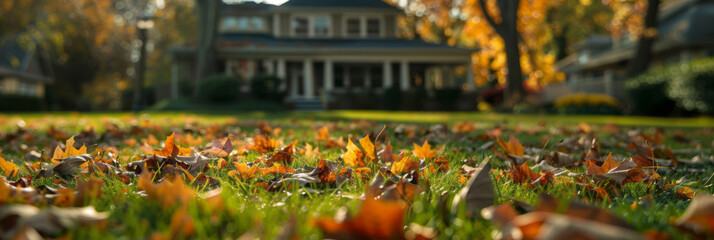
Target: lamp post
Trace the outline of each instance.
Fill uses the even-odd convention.
[[[135,69],[135,79],[134,86],[133,105],[132,107],[134,112],[137,112],[143,109],[144,102],[143,101],[143,92],[144,76],[146,64],[146,57],[145,59],[146,52],[147,30],[153,27],[154,23],[150,16],[146,15],[142,15],[137,22],[137,26],[138,38],[140,42],[140,53],[139,60],[136,64]]]

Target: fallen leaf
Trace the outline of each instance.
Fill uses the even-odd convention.
[[[0,170],[4,175],[9,177],[13,177],[17,176],[19,171],[19,167],[15,164],[6,160],[0,156]]]
[[[163,149],[159,150],[154,150],[153,153],[159,156],[168,157],[182,156],[186,156],[190,155],[191,151],[190,149],[186,148],[179,147],[175,142],[175,135],[173,132],[171,135],[166,138]]]
[[[471,175],[470,179],[465,187],[461,189],[452,202],[452,212],[456,213],[460,205],[464,206],[467,216],[473,218],[481,213],[481,209],[493,205],[495,201],[494,186],[490,174],[491,167],[488,159],[484,159],[476,170]]]
[[[396,201],[389,201],[368,197],[363,201],[359,212],[349,219],[331,218],[321,218],[312,220],[312,224],[318,227],[323,233],[325,238],[344,239],[405,239],[403,231],[404,227],[404,218],[405,206],[402,202]]]
[[[510,139],[507,143],[499,139],[496,140],[499,146],[507,153],[515,156],[522,157],[524,153],[525,149],[519,141],[512,135],[510,135]]]
[[[417,158],[422,159],[428,159],[432,158],[436,156],[436,150],[432,150],[431,147],[427,141],[425,140],[422,146],[420,146],[416,144],[413,145],[414,147],[413,153]]]
[[[64,152],[59,146],[56,147],[51,160],[53,164],[58,164],[60,159],[68,158],[69,157],[79,155],[86,154],[87,152],[86,146],[82,145],[79,149],[75,148],[74,145],[75,141],[74,136],[65,141],[67,142],[65,144],[65,148]]]
[[[714,237],[714,196],[707,194],[699,194],[695,197],[694,197],[682,216],[675,221],[674,225],[681,230],[695,235],[698,238],[702,239]]]
[[[392,172],[396,174],[400,174],[420,169],[419,168],[420,161],[413,161],[410,156],[402,156],[400,160],[398,161],[393,162],[391,169]]]
[[[104,212],[98,212],[91,206],[80,208],[66,208],[48,207],[41,210],[35,206],[15,204],[0,206],[0,222],[3,222],[0,233],[0,238],[5,239],[11,239],[16,236],[23,234],[22,230],[26,227],[33,229],[43,237],[50,237],[55,238],[65,231],[79,227],[95,226],[102,225],[109,216],[109,214]]]

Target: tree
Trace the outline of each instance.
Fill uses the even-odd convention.
[[[548,83],[562,80],[565,76],[557,73],[553,67],[555,60],[555,53],[547,49],[552,39],[552,32],[545,23],[545,14],[550,8],[559,4],[561,0],[552,1],[540,0],[511,0],[507,1],[483,0],[456,1],[451,0],[412,0],[414,4],[421,7],[404,7],[411,12],[415,8],[418,16],[420,12],[422,20],[419,33],[422,38],[454,45],[479,48],[472,57],[476,86],[483,86],[488,82],[492,74],[499,85],[506,85],[505,97],[512,104],[519,101],[523,96],[525,89],[536,90]]]
[[[626,76],[629,77],[634,77],[644,72],[648,69],[650,60],[652,56],[652,49],[657,36],[657,23],[659,8],[661,0],[637,0],[629,1],[603,0],[603,3],[609,7],[614,11],[614,16],[609,26],[615,38],[623,37],[626,33],[632,39],[637,39],[637,46],[634,55],[628,62]]]
[[[198,41],[196,68],[195,86],[198,86],[202,78],[213,72],[212,69],[215,65],[215,34],[217,30],[218,16],[218,9],[222,1],[220,0],[196,0],[196,10],[198,13],[197,33]],[[197,87],[193,96],[198,96],[199,92]]]
[[[559,4],[549,9],[546,19],[546,23],[552,31],[553,39],[551,49],[556,52],[556,59],[561,60],[570,54],[568,47],[573,44],[590,36],[596,34],[608,34],[607,26],[612,18],[612,11],[600,1],[586,0],[566,0]]]

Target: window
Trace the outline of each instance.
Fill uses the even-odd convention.
[[[380,23],[379,19],[375,18],[368,18],[367,21],[366,26],[367,24],[367,36],[370,37],[379,37],[381,33],[380,27]]]
[[[265,28],[265,26],[263,18],[259,17],[252,17],[251,20],[251,25],[253,29],[262,30],[266,29]]]
[[[320,16],[318,17],[314,17],[313,19],[314,31],[314,35],[317,36],[329,36],[330,20],[328,17],[324,16]]]
[[[17,92],[21,95],[30,96],[36,96],[36,88],[34,84],[32,84],[24,82],[20,82],[19,87],[19,91]]]
[[[293,26],[293,31],[294,35],[299,36],[307,36],[309,32],[308,26],[309,22],[308,23],[308,18],[304,17],[298,17],[294,18],[292,26]]]
[[[267,31],[263,18],[255,16],[254,17],[240,16],[229,16],[222,18],[220,26],[219,31],[226,32],[252,32]]]
[[[346,20],[346,30],[347,36],[356,37],[356,36],[360,36],[361,27],[360,24],[360,19],[358,18],[350,18]]]

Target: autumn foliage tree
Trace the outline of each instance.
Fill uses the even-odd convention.
[[[628,63],[626,75],[629,77],[634,77],[646,71],[649,66],[650,59],[652,56],[652,49],[657,36],[657,23],[659,8],[661,0],[635,0],[629,1],[603,0],[603,3],[612,9],[614,13],[612,20],[609,27],[615,38],[624,37],[623,34],[628,34],[630,38],[637,41],[636,51]]]
[[[475,70],[475,81],[478,86],[483,86],[489,82],[489,76],[494,76],[498,84],[506,86],[505,96],[513,103],[522,98],[526,90],[537,90],[548,83],[562,80],[564,76],[553,69],[556,58],[554,52],[546,50],[548,45],[552,39],[551,29],[546,24],[546,14],[551,7],[556,6],[562,1],[526,0],[507,1],[481,0],[455,1],[451,0],[421,0],[409,2],[418,7],[404,6],[407,10],[416,9],[423,19],[419,33],[423,38],[428,39],[430,34],[440,34],[444,36],[430,38],[435,40],[444,39],[446,44],[480,48],[472,57],[472,66]]]

